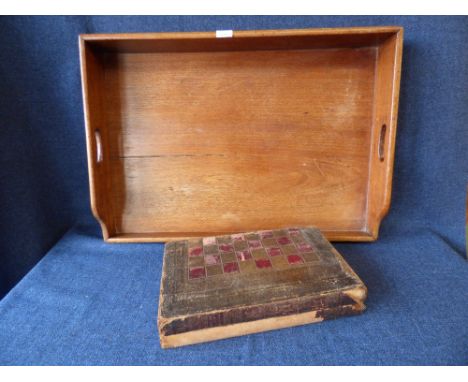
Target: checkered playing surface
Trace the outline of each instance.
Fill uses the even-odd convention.
[[[209,237],[201,239],[190,240],[188,244],[188,279],[195,279],[228,274],[246,273],[267,271],[276,269],[281,270],[302,265],[319,260],[312,245],[306,240],[299,229],[295,228],[286,229],[215,237]]]

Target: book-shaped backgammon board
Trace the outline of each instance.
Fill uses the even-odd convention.
[[[166,244],[160,295],[158,325],[162,348],[180,346],[316,322],[335,317],[359,313],[365,309],[364,301],[367,295],[367,290],[364,284],[327,240],[314,228],[288,228],[281,229],[170,242]]]

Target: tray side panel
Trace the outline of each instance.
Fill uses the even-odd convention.
[[[380,223],[387,213],[390,206],[397,122],[403,41],[403,29],[400,30],[381,44],[378,49],[376,76],[373,130],[371,146],[368,200],[368,211],[367,230],[373,238],[377,240]]]
[[[389,37],[396,33],[401,28],[393,26],[380,26],[378,27],[326,28],[269,30],[257,30],[233,31],[233,38],[216,38],[215,31],[207,32],[180,32],[158,33],[98,34],[87,34],[82,37],[95,46],[108,51],[133,53],[178,52],[203,52],[269,50],[352,48],[359,48],[367,46],[376,46]]]
[[[84,38],[80,38],[79,42],[80,52],[80,67],[81,71],[83,100],[86,134],[88,167],[91,209],[93,214],[100,224],[105,240],[115,234],[114,225],[114,214],[108,197],[111,183],[109,161],[109,131],[106,127],[104,111],[105,107],[105,64],[103,54],[89,46]]]

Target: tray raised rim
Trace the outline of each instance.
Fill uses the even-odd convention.
[[[390,205],[394,158],[394,152],[400,83],[403,39],[403,28],[398,26],[319,28],[272,30],[234,30],[233,39],[264,37],[312,36],[357,35],[374,34],[395,37],[394,68],[392,78],[392,90],[387,128],[386,164],[383,176],[385,185],[383,188],[381,208],[371,224],[367,224],[360,230],[323,230],[325,237],[332,241],[373,241],[377,239],[381,221],[388,211]],[[166,32],[142,33],[90,34],[79,34],[80,60],[87,146],[91,207],[93,214],[100,223],[105,241],[114,243],[133,242],[160,242],[176,240],[197,236],[223,234],[228,232],[171,232],[130,233],[111,234],[108,228],[101,217],[97,207],[97,198],[95,166],[93,162],[95,155],[95,139],[92,129],[88,99],[90,92],[87,73],[86,62],[87,49],[89,44],[97,44],[116,41],[135,42],[133,41],[196,39],[216,39],[216,31],[207,31],[203,32]],[[375,134],[374,126],[371,135]]]

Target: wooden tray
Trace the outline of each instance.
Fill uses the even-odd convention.
[[[379,225],[390,204],[395,135],[396,130],[403,30],[399,27],[253,31],[234,31],[231,37],[219,38],[229,32],[80,35],[80,47],[92,209],[102,228],[104,239],[111,242],[161,241],[289,226],[318,226],[329,240],[371,241],[377,238]]]

